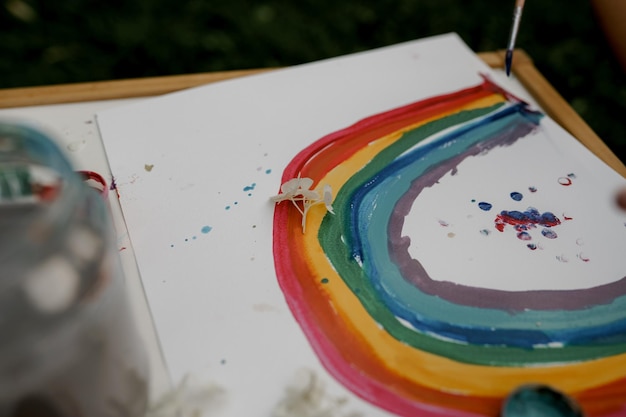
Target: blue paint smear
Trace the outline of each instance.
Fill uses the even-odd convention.
[[[492,204],[491,204],[487,202],[480,202],[479,204],[478,202],[478,206],[481,210],[485,211],[489,211],[492,207]]]
[[[243,191],[247,192],[249,191],[253,191],[255,189],[256,185],[256,183],[252,183],[251,185],[247,186],[246,185],[243,189]]]
[[[551,212],[540,213],[537,209],[533,207],[529,207],[526,211],[522,212],[516,210],[510,211],[503,210],[500,214],[503,217],[509,218],[519,222],[522,222],[526,224],[538,224],[546,226],[550,226],[559,224],[560,220]]]
[[[517,192],[512,192],[510,195],[511,198],[516,201],[521,201],[523,199],[523,195],[521,193]]]
[[[544,228],[541,233],[542,233],[543,236],[549,239],[554,239],[558,237],[558,236],[554,231],[550,229]]]
[[[210,226],[204,226],[203,228],[202,226],[201,232],[204,234],[208,234],[212,229],[212,227]]]

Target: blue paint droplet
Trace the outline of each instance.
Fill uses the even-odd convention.
[[[531,250],[536,250],[537,248],[537,247],[534,243],[531,243],[527,244],[527,247]]]
[[[229,205],[225,207],[225,210],[230,210],[231,208],[231,206]]]
[[[327,284],[329,281],[329,279],[327,278],[322,278],[321,281],[322,284]]]
[[[247,196],[250,196],[248,197],[252,196],[252,193],[248,193]]]
[[[192,239],[195,240],[198,238],[195,236],[193,236]]]
[[[271,169],[267,169],[265,172],[267,174],[269,174],[273,171]]]
[[[172,248],[176,245],[173,244],[171,244],[170,247]]]
[[[488,229],[482,229],[480,232],[482,235],[487,236],[491,233]]]
[[[546,228],[545,227],[542,231],[542,235],[547,238],[550,239],[554,239],[558,237],[558,236],[553,230]]]
[[[204,235],[205,234],[209,233],[212,229],[212,227],[210,226],[205,226],[203,227],[202,227],[201,231]]]
[[[510,196],[513,200],[517,201],[521,201],[523,199],[523,195],[521,193],[517,192],[511,192]]]
[[[243,191],[253,191],[255,189],[256,185],[256,183],[252,183],[252,184],[243,188]]]
[[[190,239],[187,238],[185,238],[184,241],[186,242]]]
[[[493,206],[489,203],[485,202],[480,202],[479,204],[478,202],[478,207],[484,211],[489,211],[492,207]]]

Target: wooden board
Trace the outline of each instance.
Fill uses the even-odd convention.
[[[267,68],[167,76],[81,83],[15,88],[0,90],[0,108],[8,108],[115,99],[145,97],[165,94],[210,83],[273,70]],[[515,50],[512,72],[548,115],[568,131],[589,149],[606,163],[626,178],[626,167],[620,160],[575,111],[536,68],[531,58],[522,50]],[[504,68],[505,51],[499,51],[478,53],[479,57],[492,68]]]

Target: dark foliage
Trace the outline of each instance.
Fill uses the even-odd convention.
[[[235,0],[110,0],[106,1],[68,0],[54,2],[43,0],[5,0],[0,9],[0,88],[177,74],[232,69],[286,66],[364,50],[441,33],[456,32],[477,52],[506,48],[514,1],[474,0],[375,0],[364,1],[342,0],[277,0],[257,1]],[[517,45],[526,50],[538,68],[573,107],[621,158],[626,147],[626,84],[623,73],[614,59],[597,24],[588,1],[553,0],[527,2]]]

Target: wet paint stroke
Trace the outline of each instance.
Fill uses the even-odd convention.
[[[276,205],[274,220],[274,261],[279,284],[294,315],[322,363],[335,378],[354,393],[388,411],[403,416],[498,416],[504,396],[528,381],[545,383],[577,398],[589,416],[626,415],[626,296],[626,279],[582,290],[548,290],[504,291],[433,280],[418,259],[414,259],[407,250],[411,240],[402,234],[402,226],[411,206],[425,188],[436,187],[443,175],[454,173],[461,162],[532,138],[541,128],[542,115],[486,79],[480,85],[434,97],[369,117],[324,137],[298,153],[284,171],[282,182],[300,176],[331,185],[337,193],[333,204],[334,216],[322,210],[310,212],[305,235],[301,231],[299,214],[288,205]],[[531,208],[514,210],[495,208],[490,202],[477,199],[472,201],[481,212],[494,217],[493,228],[477,230],[487,240],[509,228],[526,234],[532,229],[552,231],[567,218],[564,214]],[[525,190],[511,190],[510,203],[523,204]],[[557,181],[567,187],[576,177],[569,173]],[[442,228],[452,227],[446,218],[435,219]],[[526,192],[534,193],[542,188],[532,184]],[[526,244],[537,247],[536,239]]]
[[[554,228],[560,225],[562,221],[570,221],[574,219],[564,213],[561,218],[549,211],[541,212],[534,207],[528,207],[526,211],[514,210],[501,210],[494,220],[495,229],[502,233],[508,225],[516,232],[516,236],[519,240],[526,241],[530,241],[534,239],[531,233],[534,229],[541,227],[540,231],[540,235],[547,239],[553,240],[558,238],[558,233]],[[568,187],[572,185],[575,174],[571,173],[566,176],[557,178],[558,183]],[[522,193],[515,191],[510,193],[510,198],[517,202],[521,202],[524,197]],[[493,207],[491,203],[481,201],[477,206],[484,211],[489,211]],[[575,257],[584,262],[589,262],[590,259],[581,252]],[[527,249],[534,250],[542,247],[533,242],[526,245]],[[559,255],[556,259],[561,262],[566,262],[568,261],[565,255]],[[529,189],[532,193],[537,193],[537,188],[530,186]],[[579,237],[577,244],[582,241]]]

